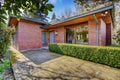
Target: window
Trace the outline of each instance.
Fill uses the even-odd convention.
[[[74,39],[74,30],[70,29],[66,29],[66,42],[69,43],[73,43]]]
[[[85,44],[88,44],[88,26],[86,25],[83,26],[76,29],[76,43],[77,43],[80,44],[78,43],[83,44],[81,43]]]
[[[42,42],[43,44],[47,43],[46,38],[46,32],[42,32]]]

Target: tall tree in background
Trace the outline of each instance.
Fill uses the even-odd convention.
[[[47,20],[47,15],[45,13],[41,13],[40,16],[37,10],[36,8],[36,12],[27,12],[23,11],[22,16],[22,17],[26,17],[38,19],[46,22]]]
[[[98,7],[99,5],[104,4],[104,5],[113,4],[111,3],[115,0],[74,0],[74,1],[77,5],[81,5],[83,7],[80,7],[85,10],[86,8],[87,11],[91,11],[90,10]],[[85,9],[84,9],[84,8],[85,8]]]
[[[60,19],[66,19],[73,16],[74,14],[74,12],[69,8],[67,9],[66,9],[59,15]]]
[[[29,12],[23,11],[22,16],[25,17],[33,18],[38,19],[43,21],[48,22],[47,17],[48,19],[47,14],[43,13],[41,13],[40,9],[36,9],[36,11],[34,12]]]
[[[74,2],[81,5],[86,7],[86,8],[91,6],[92,5],[89,4],[94,2],[94,4],[92,6],[95,7],[99,5],[100,4],[104,4],[109,2],[113,3],[114,2],[120,1],[118,0],[74,0]]]
[[[75,3],[75,11],[74,15],[78,15],[82,13],[83,11],[82,5],[77,3]]]
[[[74,0],[75,4],[76,11],[75,14],[78,15],[82,13],[84,13],[84,11],[87,12],[85,11],[89,11],[99,8],[100,5],[105,5],[106,6],[111,4],[116,1],[120,1],[118,0]]]
[[[51,19],[51,20],[55,20],[56,18],[56,14],[54,12]]]

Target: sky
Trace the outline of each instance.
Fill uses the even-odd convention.
[[[53,13],[53,12],[57,15],[55,16],[59,16],[62,12],[64,12],[65,9],[69,9],[69,8],[74,11],[75,9],[73,0],[49,0],[49,4],[50,3],[54,5],[54,8],[52,12],[49,12],[49,13],[48,17],[52,18],[51,17]]]

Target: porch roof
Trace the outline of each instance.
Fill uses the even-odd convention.
[[[100,8],[96,10],[95,10],[85,13],[71,17],[60,21],[56,23],[51,25],[52,24],[42,26],[41,28],[48,29],[49,29],[62,26],[66,26],[74,24],[76,24],[88,21],[89,20],[94,19],[93,14],[96,14],[96,17],[99,18],[103,16],[101,14],[105,11],[107,11],[113,8],[113,5],[109,5],[111,6],[105,6],[107,7]]]

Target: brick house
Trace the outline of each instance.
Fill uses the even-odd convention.
[[[9,23],[10,26],[15,26],[16,28],[16,38],[14,39],[14,43],[18,46],[20,50],[23,50],[37,48],[41,47],[46,46],[50,43],[72,43],[77,44],[94,45],[98,45],[102,46],[111,45],[112,43],[112,37],[111,39],[112,30],[114,27],[112,16],[112,11],[113,5],[112,5],[105,7],[95,10],[82,14],[75,16],[72,17],[64,20],[58,21],[58,22],[51,25],[47,25],[47,24],[39,20],[35,20],[30,18],[28,19],[24,18],[19,21],[14,17],[11,17]]]
[[[24,18],[18,21],[15,17],[11,16],[9,21],[9,25],[12,27],[16,26],[15,27],[16,29],[16,33],[13,37],[13,41],[14,39],[13,44],[13,45],[21,50],[25,50],[35,48],[40,48],[38,47],[42,46],[42,37],[39,35],[42,35],[42,29],[40,27],[41,25],[45,25],[47,23],[42,22],[42,21],[30,18]]]

